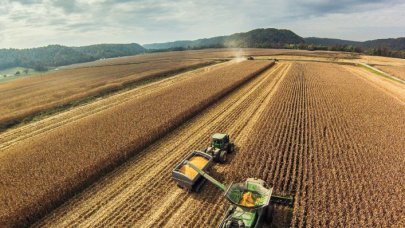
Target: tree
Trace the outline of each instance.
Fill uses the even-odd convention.
[[[37,71],[44,72],[42,71],[47,71],[47,68],[46,67],[39,64],[38,64],[34,66],[34,70]]]
[[[17,71],[15,74],[15,76],[19,76],[21,74],[20,71]]]
[[[24,69],[24,73],[27,75],[29,71],[29,69]]]
[[[362,47],[356,46],[354,50],[354,52],[358,53],[362,53],[363,51],[363,49],[361,48]]]

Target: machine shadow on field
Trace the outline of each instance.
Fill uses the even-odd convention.
[[[272,216],[273,218],[271,224],[265,224],[264,227],[275,228],[281,228],[290,227],[291,225],[293,214],[293,208],[291,208],[287,206],[279,205],[275,205],[273,211]]]

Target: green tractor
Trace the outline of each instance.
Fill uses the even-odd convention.
[[[266,224],[271,224],[272,218],[273,205],[278,204],[286,205],[292,207],[293,205],[293,199],[290,197],[277,196],[273,195],[273,188],[269,188],[265,187],[265,182],[262,180],[254,178],[248,178],[245,182],[237,183],[232,183],[227,186],[216,180],[205,172],[206,166],[200,169],[191,160],[184,160],[178,167],[186,166],[196,171],[200,177],[202,177],[212,183],[221,190],[225,192],[224,195],[231,204],[220,224],[219,228],[228,228],[232,227],[243,228],[258,228],[262,227]],[[192,180],[187,179],[186,177],[180,178],[174,175],[174,179],[181,185],[187,185],[191,188],[198,180],[197,176]]]
[[[214,161],[221,163],[225,163],[227,158],[227,154],[230,153],[234,152],[235,148],[235,147],[234,143],[230,142],[230,138],[228,134],[216,133],[212,135],[211,139],[211,143],[209,147],[204,150],[203,151],[213,157]]]

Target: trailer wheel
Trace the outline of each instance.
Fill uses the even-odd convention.
[[[188,191],[189,189],[186,187],[180,184],[177,184],[178,187],[184,190]]]
[[[182,189],[184,189],[184,187],[179,184],[177,184],[177,188],[178,187]]]
[[[219,155],[219,162],[221,163],[225,163],[227,158],[227,151],[221,151]]]

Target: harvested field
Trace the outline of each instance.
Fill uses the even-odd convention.
[[[135,89],[130,90],[112,95],[102,99],[98,99],[95,101],[52,116],[47,118],[12,129],[0,133],[0,151],[5,149],[21,141],[54,129],[62,127],[67,124],[87,117],[126,102],[146,95],[162,89],[200,74],[220,69],[234,63],[230,61],[227,62],[197,69],[192,71],[189,71],[169,78],[146,84]]]
[[[26,78],[0,83],[0,128],[4,129],[11,125],[15,124],[40,113],[58,107],[68,106],[75,102],[94,96],[99,96],[128,87],[137,83],[151,81],[159,79],[184,71],[208,65],[214,63],[210,60],[194,60],[177,58],[173,60],[165,61],[153,61],[129,64],[94,67],[89,67],[77,69],[69,69],[57,71],[40,76]]]
[[[405,65],[401,66],[392,66],[380,65],[375,66],[375,67],[383,71],[396,77],[405,81]]]
[[[361,58],[357,54],[340,52],[326,51],[310,51],[304,50],[282,49],[249,48],[225,48],[221,49],[216,49],[194,50],[185,51],[177,52],[179,51],[169,52],[155,53],[125,57],[109,59],[98,61],[72,65],[63,68],[77,68],[97,66],[114,65],[118,64],[139,63],[153,61],[167,61],[171,59],[182,59],[199,60],[203,59],[205,60],[209,59],[213,60],[224,59],[232,59],[247,56],[278,56],[282,57],[287,56],[315,58],[328,59],[352,59]]]
[[[65,125],[64,127],[48,131],[38,136],[34,136],[9,147],[3,151],[0,160],[0,176],[1,184],[0,199],[5,205],[0,212],[0,225],[5,226],[15,224],[26,224],[56,205],[71,195],[104,172],[115,166],[144,147],[149,143],[157,139],[215,101],[244,83],[250,80],[273,64],[269,61],[246,61],[229,65],[225,67],[195,76],[141,97],[115,106],[107,110]],[[13,180],[25,180],[16,182]]]
[[[311,51],[278,49],[211,49],[207,50],[200,50],[144,54],[134,56],[108,59],[62,67],[58,70],[36,77],[26,78],[0,83],[0,130],[5,130],[16,125],[43,118],[42,114],[48,116],[67,109],[78,104],[87,103],[101,96],[109,95],[113,92],[158,80],[185,71],[233,58],[254,55],[266,58],[271,57],[296,55],[304,58],[315,59],[319,58],[328,60],[337,58],[350,60],[356,57],[351,54],[338,52]]]
[[[34,226],[57,227],[131,226],[138,227],[213,227],[219,224],[229,204],[215,186],[207,183],[199,194],[185,192],[170,178],[172,169],[193,150],[208,146],[210,135],[216,132],[228,132],[237,146],[236,152],[230,155],[226,164],[215,164],[210,173],[222,182],[241,181],[248,177],[261,178],[274,187],[275,194],[295,196],[294,210],[278,206],[274,212],[273,227],[379,227],[404,226],[403,206],[405,202],[404,185],[405,158],[403,152],[405,145],[405,85],[354,65],[340,65],[326,62],[365,62],[372,64],[383,64],[396,69],[401,67],[401,60],[369,57],[355,60],[345,53],[312,52],[287,50],[249,49],[240,50],[214,49],[196,51],[159,53],[148,55],[113,59],[70,66],[63,71],[81,71],[131,65],[153,64],[168,62],[171,57],[204,63],[241,55],[254,55],[266,59],[277,56],[285,60],[257,75],[268,66],[269,61],[246,61],[239,63],[231,61],[202,68],[121,92],[33,123],[0,133],[0,200],[5,206],[0,208],[0,226],[27,225],[46,215]],[[49,211],[63,203],[57,210]]]
[[[56,211],[53,215],[37,225],[44,226],[73,226],[78,225],[89,226],[132,225],[136,227],[142,225],[148,227],[167,225],[168,226],[181,222],[192,224],[192,220],[179,219],[179,212],[190,211],[187,216],[195,212],[198,206],[205,204],[211,210],[219,212],[214,221],[209,217],[204,218],[205,223],[200,223],[201,226],[209,224],[217,223],[223,212],[227,203],[221,197],[221,193],[215,187],[207,185],[201,195],[190,194],[177,187],[170,177],[172,168],[193,150],[207,146],[210,135],[215,132],[229,132],[238,146],[246,139],[246,134],[264,108],[281,78],[288,70],[289,64],[284,64],[277,65],[261,76],[256,78],[223,100],[215,104],[200,115],[187,122],[166,137],[139,153],[121,168],[114,171]],[[225,167],[231,168],[230,164],[223,165],[214,167],[219,177],[223,172]],[[213,200],[218,202],[217,206]]]
[[[361,61],[366,63],[370,65],[383,65],[398,66],[405,65],[405,59],[395,58],[385,57],[379,56],[375,56],[361,55],[360,58]]]
[[[275,214],[277,226],[312,227],[360,227],[378,227],[403,226],[404,218],[403,214],[405,177],[403,173],[405,166],[403,150],[405,139],[404,104],[344,66],[322,63],[296,63],[282,62],[218,102],[165,137],[138,153],[126,163],[66,203],[41,221],[36,226],[54,227],[67,226],[95,226],[194,227],[212,227],[218,225],[228,205],[221,192],[208,183],[200,194],[186,192],[177,187],[170,177],[173,167],[193,150],[207,146],[211,133],[227,131],[238,146],[237,151],[231,155],[228,164],[214,165],[210,173],[223,182],[240,181],[248,177],[261,178],[275,187],[276,194],[289,194],[295,196],[295,203],[291,221],[289,221],[289,211],[284,208],[276,208]]]

